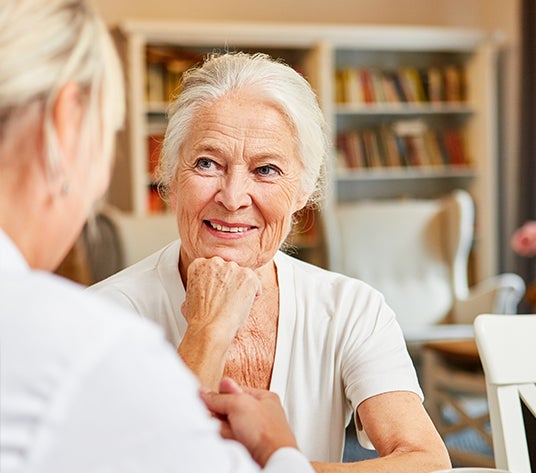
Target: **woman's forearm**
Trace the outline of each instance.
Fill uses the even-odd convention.
[[[225,345],[216,341],[211,337],[206,334],[192,334],[187,330],[177,350],[179,355],[187,366],[197,377],[201,385],[204,387],[217,391],[223,372],[225,365],[226,355],[229,345]]]
[[[317,473],[377,473],[380,471],[388,471],[394,473],[405,473],[409,472],[416,473],[427,473],[447,469],[451,467],[450,460],[444,449],[440,447],[435,451],[415,451],[403,453],[396,453],[383,457],[356,462],[342,463],[330,463],[312,462],[313,467]]]

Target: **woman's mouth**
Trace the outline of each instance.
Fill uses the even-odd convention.
[[[213,229],[221,232],[232,233],[242,233],[252,229],[253,227],[250,226],[236,225],[229,226],[209,221],[210,220],[205,220],[204,223]]]

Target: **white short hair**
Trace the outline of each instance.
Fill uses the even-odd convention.
[[[180,149],[200,108],[221,97],[244,90],[273,105],[285,115],[293,126],[299,157],[303,165],[303,189],[310,195],[309,203],[318,203],[324,195],[326,163],[329,152],[329,141],[326,123],[315,94],[307,80],[291,67],[262,53],[252,54],[236,52],[209,55],[200,67],[191,69],[184,73],[179,89],[179,95],[169,108],[168,115],[169,120],[164,140],[158,175],[161,190],[165,195],[176,178]]]

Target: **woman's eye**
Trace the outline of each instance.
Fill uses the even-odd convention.
[[[271,176],[280,175],[281,171],[276,167],[271,165],[267,165],[256,168],[256,172],[261,176]]]
[[[214,162],[210,159],[206,158],[201,158],[196,161],[195,166],[196,168],[209,169],[213,166]]]

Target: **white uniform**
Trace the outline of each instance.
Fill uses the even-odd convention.
[[[47,273],[30,270],[21,254],[0,229],[0,463],[2,473],[24,473],[147,472],[254,472],[260,471],[241,444],[221,439],[217,422],[210,419],[198,395],[198,382],[180,361],[157,327],[116,306],[84,292],[76,285]],[[264,472],[313,472],[307,460],[296,449],[284,448],[273,454]]]
[[[341,460],[344,443],[344,429],[352,413],[363,400],[380,393],[403,390],[415,392],[422,397],[415,371],[393,311],[387,306],[382,295],[363,282],[307,264],[278,251],[275,257],[280,291],[280,311],[275,360],[270,389],[279,394],[301,449],[310,460],[337,462]],[[178,347],[187,325],[180,308],[186,294],[178,270],[180,242],[176,241],[140,262],[93,286],[90,290],[105,295],[164,326],[167,338]],[[357,433],[362,444],[371,447],[363,431]]]

